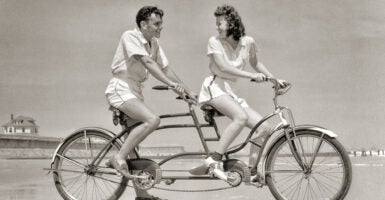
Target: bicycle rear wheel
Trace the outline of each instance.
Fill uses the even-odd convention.
[[[350,160],[343,146],[335,139],[325,135],[321,138],[322,133],[311,130],[302,130],[296,132],[298,138],[290,142],[295,143],[298,152],[307,169],[302,169],[291,152],[288,141],[285,136],[276,142],[268,156],[266,166],[266,180],[270,190],[276,199],[294,199],[305,199],[309,200],[316,199],[324,199],[339,200],[345,198],[350,186],[352,177],[352,173]],[[313,157],[315,162],[312,163]],[[318,153],[314,153],[319,149]],[[298,144],[302,144],[300,147]]]
[[[114,142],[111,147],[98,166],[90,164],[103,148],[108,144],[112,137],[102,132],[95,130],[88,130],[86,131],[80,131],[66,140],[58,151],[54,163],[54,170],[53,176],[57,190],[65,200],[105,200],[115,200],[119,198],[125,190],[127,185],[127,179],[121,176],[117,176],[115,170],[105,167],[105,162],[119,151],[120,147],[120,143]]]

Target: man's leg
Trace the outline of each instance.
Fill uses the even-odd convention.
[[[123,105],[119,107],[120,110],[135,120],[143,122],[144,123],[134,128],[126,138],[121,150],[120,151],[122,157],[127,158],[127,154],[131,158],[137,158],[133,150],[137,145],[147,137],[149,133],[150,133],[158,127],[159,123],[159,118],[141,101],[137,99],[131,99],[126,101]],[[148,198],[153,198],[146,190],[142,190],[134,185],[134,187],[137,197]]]
[[[133,119],[139,121],[143,123],[131,130],[130,134],[129,134],[121,148],[117,156],[122,159],[126,159],[131,151],[153,131],[157,128],[160,122],[159,117],[152,112],[144,103],[144,102],[138,99],[130,99],[118,108],[120,110]]]

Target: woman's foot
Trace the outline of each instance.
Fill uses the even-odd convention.
[[[260,174],[256,168],[251,168],[251,176],[254,176],[254,178],[252,178],[251,183],[257,186],[258,187],[262,187],[264,182],[264,177]]]
[[[210,168],[210,170],[209,168],[210,173],[214,174],[216,177],[221,179],[225,181],[228,181],[228,177],[224,171],[223,167],[223,163],[222,161],[218,161],[213,159],[212,156],[209,156],[205,161],[205,165]]]

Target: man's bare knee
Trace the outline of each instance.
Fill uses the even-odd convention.
[[[155,116],[149,119],[144,122],[145,126],[146,126],[151,129],[155,129],[159,126],[160,122],[160,118],[157,116]]]
[[[233,120],[235,122],[241,126],[246,126],[248,120],[248,116],[245,114],[240,114],[236,116],[235,116]]]

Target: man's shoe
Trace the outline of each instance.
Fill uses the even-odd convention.
[[[152,196],[150,197],[136,197],[135,200],[168,200],[166,199],[162,199],[158,197]]]

